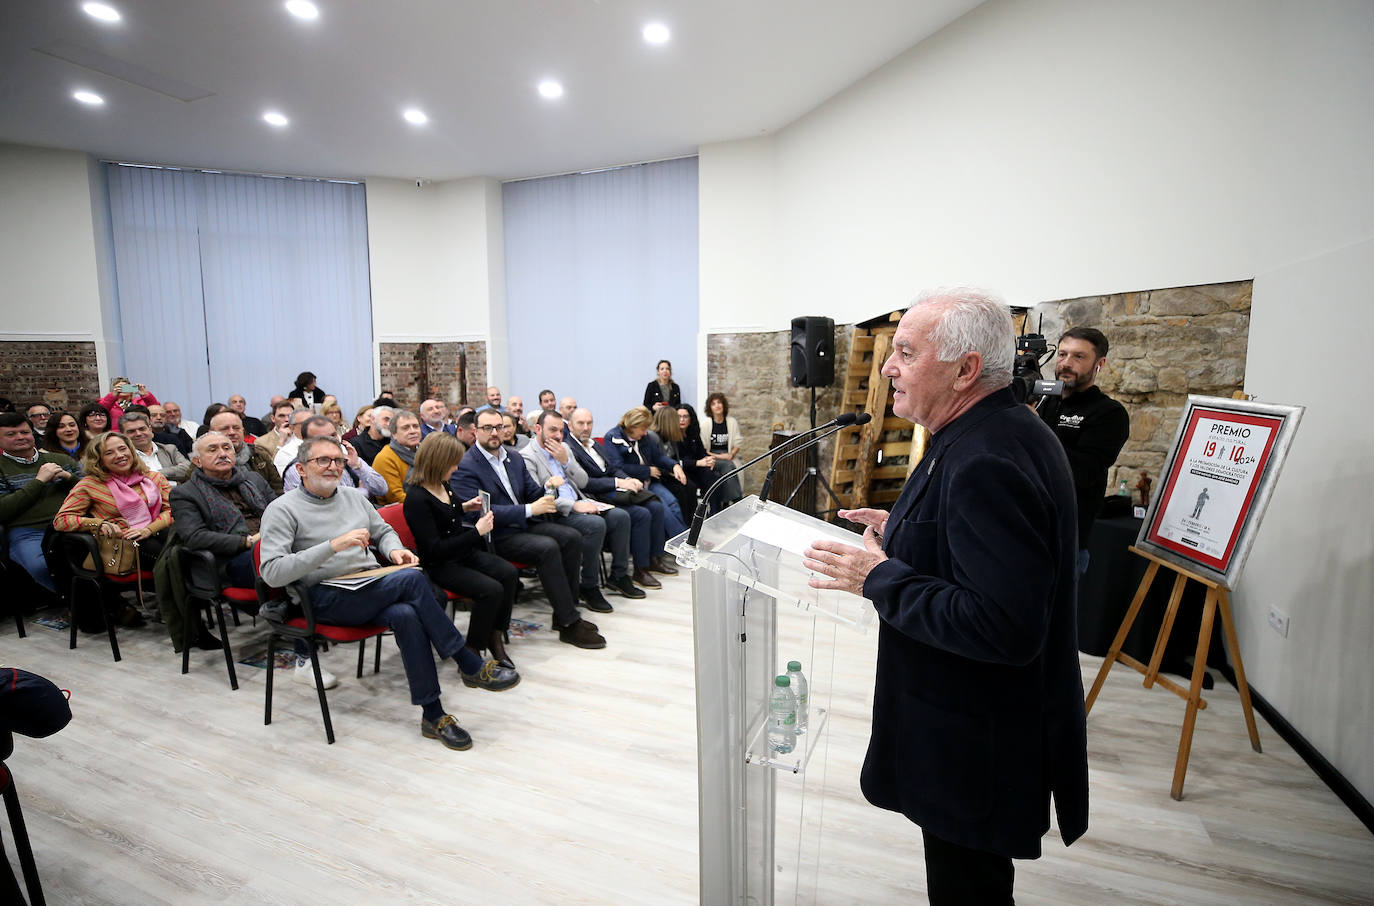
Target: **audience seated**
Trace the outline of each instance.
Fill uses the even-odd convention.
[[[345,431],[345,425],[344,416],[341,407],[336,403],[326,403],[322,405],[320,414],[335,424],[340,436]]]
[[[231,411],[225,404],[218,402],[212,402],[206,409],[203,415],[203,421],[193,434],[198,437],[210,430],[210,424],[214,416],[225,411]],[[255,438],[245,433],[245,439],[251,444]]]
[[[259,445],[245,443],[241,420],[238,414],[226,408],[214,416],[207,427],[209,431],[215,431],[228,437],[235,446],[237,464],[262,476],[274,493],[280,494],[283,488],[281,475],[274,465],[271,455]]]
[[[434,431],[441,430],[452,435],[456,433],[456,427],[448,420],[447,406],[442,400],[431,398],[422,402],[419,409],[421,422],[422,439]]]
[[[594,626],[577,612],[575,589],[579,588],[583,556],[580,532],[569,526],[536,518],[556,513],[556,504],[530,476],[522,458],[500,443],[499,430],[504,420],[499,413],[488,409],[477,415],[478,444],[467,451],[450,484],[458,500],[470,500],[483,491],[489,492],[496,523],[492,534],[495,552],[508,560],[534,564],[554,613],[554,628],[559,631],[560,641],[582,648],[604,648],[606,643]]]
[[[522,398],[517,396],[511,396],[507,401],[507,412],[515,417],[515,429],[517,434],[529,437],[532,433],[524,417],[524,407]]]
[[[565,420],[570,420],[573,411],[578,408],[576,399],[571,396],[563,396],[559,403],[558,410]]]
[[[502,412],[503,422],[500,433],[501,441],[504,445],[514,448],[517,452],[523,449],[531,439],[518,431],[518,421],[511,412]]]
[[[24,410],[32,427],[36,439],[40,441],[46,431],[48,422],[52,414],[52,409],[48,404],[41,402],[34,402],[27,405]]]
[[[371,423],[365,432],[359,434],[353,439],[353,443],[362,459],[370,464],[374,464],[375,458],[389,442],[391,435],[391,427],[395,409],[387,405],[374,405],[371,414]]]
[[[356,413],[351,426],[348,430],[341,435],[341,439],[345,441],[351,441],[361,432],[367,430],[371,424],[371,413],[373,405],[369,403],[359,408]]]
[[[664,407],[674,409],[681,403],[681,395],[680,388],[672,378],[672,367],[670,362],[665,359],[657,363],[657,376],[655,380],[650,381],[646,387],[642,405],[653,413]]]
[[[111,430],[113,426],[118,424],[119,419],[131,404],[146,406],[158,403],[156,397],[149,393],[143,384],[134,384],[124,377],[116,377],[112,383],[111,390],[97,402],[107,411],[109,428],[103,430]],[[124,390],[129,387],[136,387],[136,391]]]
[[[486,387],[485,397],[486,401],[483,405],[476,408],[477,413],[490,410],[502,411],[502,395],[499,387],[493,386]]]
[[[6,527],[9,559],[20,566],[46,591],[57,594],[52,572],[44,551],[44,536],[72,486],[76,483],[77,464],[65,453],[37,449],[32,428],[24,415],[13,412],[0,413],[0,524]],[[69,414],[61,413],[74,427],[75,421]]]
[[[319,621],[343,625],[385,624],[395,634],[413,701],[423,711],[419,730],[425,738],[437,738],[448,748],[460,750],[472,747],[471,737],[444,708],[433,653],[456,662],[465,684],[496,691],[512,688],[520,679],[516,671],[476,655],[440,605],[426,576],[417,569],[406,569],[379,576],[356,588],[330,584],[336,577],[376,567],[378,555],[395,565],[418,565],[417,555],[403,547],[392,529],[360,495],[339,492],[339,477],[346,460],[339,441],[318,436],[302,443],[295,468],[301,472],[302,486],[272,502],[263,515],[260,576],[270,585],[282,588],[298,582],[309,587],[314,614]]]
[[[299,400],[304,408],[312,410],[323,403],[327,393],[317,386],[315,373],[306,371],[301,373],[296,377],[294,389],[288,394],[288,398]]]
[[[148,471],[161,473],[172,486],[187,479],[192,471],[192,464],[174,445],[156,443],[150,417],[140,411],[129,411],[119,419],[119,429],[129,440],[138,456]]]
[[[679,452],[679,444],[684,436],[675,407],[663,406],[654,413],[652,434],[657,437],[665,455],[681,468],[668,472],[663,472],[658,479],[672,492],[685,519],[690,519],[697,502],[698,487],[686,473],[688,464]],[[679,471],[684,478],[678,478]]]
[[[108,410],[98,403],[86,403],[78,413],[77,420],[88,441],[112,428],[113,424],[110,419]]]
[[[641,598],[645,596],[634,584],[629,574],[629,565],[633,519],[625,510],[597,500],[585,493],[590,479],[574,455],[571,447],[564,439],[565,424],[560,414],[541,411],[534,422],[534,436],[521,453],[534,480],[546,488],[554,487],[558,517],[583,534],[582,594],[590,609],[606,612],[611,609],[599,593],[602,540],[608,541],[612,553],[611,585],[627,598]]]
[[[488,540],[496,522],[490,510],[470,525],[463,520],[463,512],[481,510],[480,497],[461,502],[448,486],[464,455],[463,445],[448,433],[438,430],[419,444],[411,474],[410,492],[406,497],[402,508],[424,570],[441,588],[472,600],[466,645],[478,654],[489,648],[492,657],[504,667],[515,668],[506,650],[510,620],[519,583],[517,569],[507,561],[488,550]]]
[[[246,399],[240,394],[233,394],[227,399],[227,407],[239,414],[246,434],[255,437],[264,433],[266,428],[262,421],[255,417],[246,415]]]
[[[678,457],[684,466],[684,471],[703,494],[713,484],[716,477],[713,470],[716,460],[707,452],[701,435],[700,424],[694,408],[689,404],[680,404],[676,410],[679,426],[682,432],[682,440],[678,442]],[[718,491],[716,495],[718,499],[723,495]]]
[[[464,447],[464,454],[476,444],[476,424],[477,418],[475,410],[470,407],[462,407],[455,418],[455,436]]]
[[[179,427],[193,438],[201,426],[199,423],[184,418],[182,409],[178,403],[169,401],[161,403],[165,412],[166,424],[168,430]]]
[[[168,407],[175,407],[180,421],[180,407],[175,403],[153,404],[148,407],[150,418],[154,431],[154,441],[173,445],[185,456],[190,457],[194,438],[179,422],[176,426],[169,423]]]
[[[340,487],[360,489],[367,498],[381,499],[388,489],[385,479],[363,460],[352,445],[347,442],[341,442],[347,461],[340,475]],[[322,416],[313,416],[304,423],[303,432],[306,439],[313,437],[337,437],[337,426]],[[300,486],[300,473],[291,464],[282,475],[284,489],[288,491]]]
[[[395,412],[392,419],[392,430],[389,442],[374,458],[372,465],[387,483],[387,490],[382,499],[384,503],[404,502],[407,492],[406,481],[408,473],[415,462],[416,450],[421,441],[420,419],[413,411],[403,409]]]
[[[295,401],[282,399],[273,404],[266,432],[255,438],[254,445],[260,448],[271,457],[275,457],[276,452],[292,438],[291,419],[296,410]]]
[[[716,392],[707,396],[706,409],[708,417],[709,435],[707,450],[715,460],[713,469],[717,477],[730,476],[711,501],[714,511],[742,499],[742,492],[738,477],[731,474],[736,470],[734,461],[738,454],[742,443],[738,424],[735,418],[729,415],[729,403],[724,393]]]
[[[301,443],[303,426],[306,421],[316,416],[308,409],[300,408],[292,411],[288,420],[289,436],[284,437],[273,455],[273,462],[279,473],[284,475],[294,460],[296,452]]]
[[[558,409],[554,392],[550,389],[544,389],[539,392],[538,399],[540,409],[546,411],[557,411]]]
[[[594,498],[624,509],[632,519],[631,543],[634,566],[633,581],[647,588],[661,588],[661,583],[650,572],[664,570],[665,537],[665,507],[658,497],[646,489],[644,483],[612,465],[602,444],[596,441],[593,434],[594,420],[589,409],[577,408],[568,424],[572,436],[570,446],[577,461],[588,477],[586,492]]]
[[[79,426],[78,417],[67,412],[58,410],[49,421],[49,429],[43,438],[42,447],[49,452],[65,454],[75,460],[78,471],[80,459],[89,441],[89,437]]]
[[[687,530],[684,514],[671,491],[659,479],[662,474],[673,474],[681,481],[685,480],[685,471],[664,453],[656,437],[649,431],[653,418],[648,409],[643,407],[634,407],[625,413],[618,424],[606,432],[604,448],[610,462],[625,473],[644,482],[647,488],[658,496],[665,506],[665,529],[669,538]],[[676,573],[676,569],[668,565],[665,558],[662,565]]]

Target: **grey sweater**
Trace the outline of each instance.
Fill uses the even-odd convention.
[[[296,581],[312,586],[326,579],[379,566],[371,549],[352,547],[336,553],[329,544],[332,539],[355,529],[367,528],[372,546],[386,558],[394,551],[404,549],[398,537],[361,493],[336,491],[329,499],[320,499],[310,495],[301,487],[284,494],[269,504],[264,512],[261,525],[261,577],[271,586],[282,587]]]

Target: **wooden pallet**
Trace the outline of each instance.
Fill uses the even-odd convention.
[[[852,335],[842,398],[842,411],[871,412],[875,417],[869,424],[845,429],[836,435],[830,483],[844,508],[889,507],[896,501],[907,478],[923,454],[928,440],[928,433],[891,413],[892,396],[890,381],[881,375],[881,368],[890,353],[896,326],[903,312],[897,311],[883,318],[857,325]]]

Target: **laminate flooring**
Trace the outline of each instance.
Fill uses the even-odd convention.
[[[48,740],[16,739],[13,770],[49,903],[58,904],[514,904],[690,904],[698,900],[696,761],[690,581],[684,573],[638,602],[612,596],[615,613],[593,616],[610,642],[604,651],[585,652],[557,642],[543,598],[528,589],[515,615],[546,627],[510,645],[524,682],[500,694],[464,688],[451,662],[440,666],[446,705],[475,738],[473,750],[456,753],[421,737],[394,641],[385,641],[381,673],[355,678],[356,646],[337,647],[323,657],[342,683],[328,695],[339,742],[326,746],[314,691],[279,672],[272,725],[263,726],[263,670],[239,665],[240,690],[229,690],[220,653],[196,651],[185,677],[159,625],[119,633],[124,660],[114,664],[104,637],[81,635],[77,651],[67,650],[66,634],[29,622],[29,639],[18,639],[12,621],[0,623],[0,662],[34,670],[72,692],[73,723]],[[1183,802],[1168,797],[1183,703],[1163,689],[1143,690],[1135,672],[1117,666],[1089,719],[1092,821],[1086,837],[1065,849],[1051,830],[1042,860],[1016,863],[1018,904],[1374,903],[1374,838],[1262,720],[1263,755],[1250,751],[1235,690],[1219,682],[1199,718]],[[807,792],[808,818],[823,822],[808,844],[821,858],[788,901],[828,904],[921,903],[925,900],[920,834],[904,817],[867,806],[857,788],[871,705],[876,630],[862,636],[840,629],[832,670],[823,779]],[[265,633],[246,622],[230,632],[237,657],[262,647]],[[1085,688],[1101,660],[1082,656]]]

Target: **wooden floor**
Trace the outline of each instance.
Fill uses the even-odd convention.
[[[475,738],[473,750],[455,753],[420,737],[395,645],[388,641],[380,674],[353,678],[353,647],[325,655],[342,684],[329,695],[339,742],[326,746],[313,691],[280,674],[273,725],[262,724],[263,670],[240,666],[240,690],[230,692],[219,654],[196,652],[184,677],[159,626],[121,633],[124,661],[114,664],[103,636],[82,636],[78,651],[67,650],[65,634],[30,623],[28,640],[0,624],[0,662],[33,670],[72,690],[73,723],[49,740],[17,739],[13,768],[46,891],[52,904],[278,904],[325,903],[687,904],[697,901],[697,825],[690,580],[679,576],[641,602],[612,597],[617,612],[595,617],[610,645],[599,653],[562,645],[547,628],[511,645],[524,682],[501,695],[464,688],[451,663],[442,666],[446,705]],[[1183,707],[1169,692],[1143,690],[1136,673],[1117,667],[1090,717],[1092,827],[1071,849],[1049,838],[1042,860],[1016,863],[1020,904],[1374,903],[1374,838],[1263,722],[1263,755],[1250,751],[1234,689],[1220,683],[1200,717],[1183,802],[1167,795]],[[830,720],[823,741],[828,758],[823,797],[810,814],[823,816],[821,864],[802,901],[826,904],[923,903],[924,883],[919,831],[900,816],[867,806],[856,782],[866,742],[876,636],[841,632]],[[261,647],[263,632],[246,624],[231,634],[239,654]],[[549,625],[548,608],[528,595],[515,615]],[[1085,687],[1101,661],[1083,656]]]

